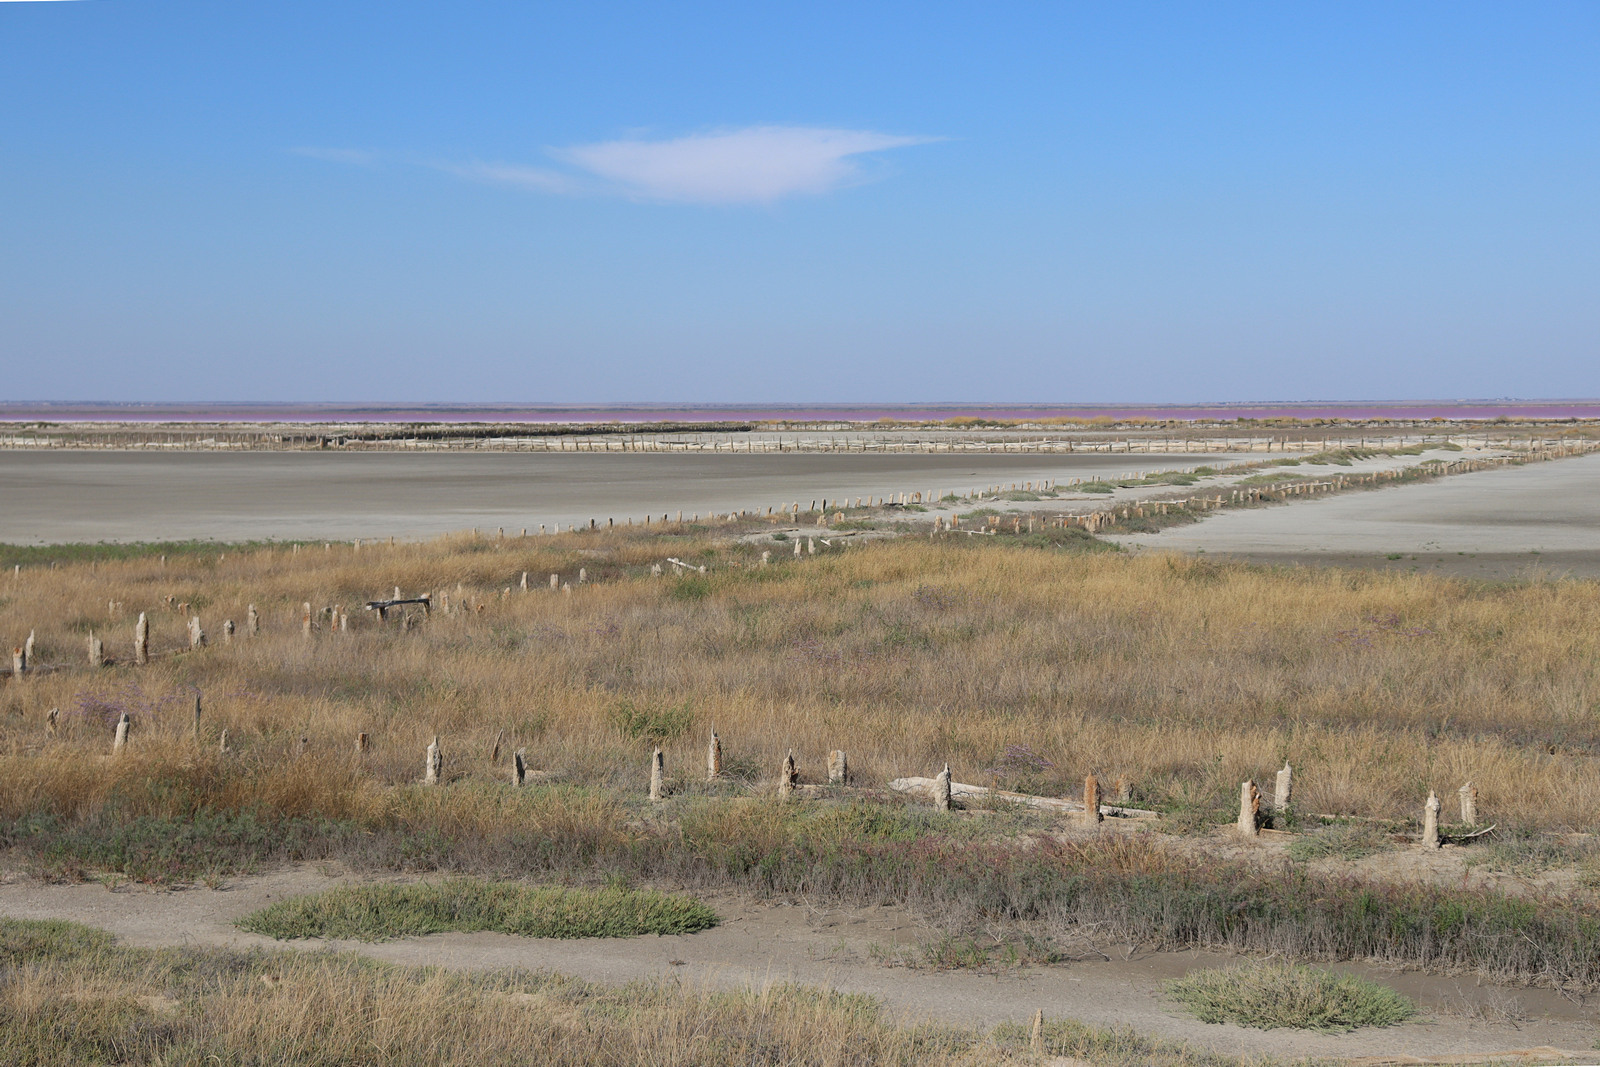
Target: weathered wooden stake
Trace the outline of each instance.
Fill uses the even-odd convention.
[[[791,797],[794,792],[798,777],[795,758],[791,749],[786,755],[780,770],[779,786],[778,790],[780,797]]]
[[[224,645],[231,644],[232,640],[235,635],[236,629],[234,621],[230,619],[224,622],[223,629]]]
[[[254,604],[250,604],[247,609],[246,630],[246,634],[253,637],[259,635],[259,616]]]
[[[527,772],[525,753],[525,748],[519,748],[513,753],[512,770],[512,785],[519,787],[525,784]]]
[[[497,735],[493,743],[490,758],[491,764],[497,764],[500,757],[504,731],[503,729],[497,732]]]
[[[425,772],[424,785],[439,785],[442,769],[442,754],[436,734],[426,749],[425,758]]]
[[[761,557],[760,564],[763,568],[769,566],[771,558],[771,554],[770,550],[763,550]]]
[[[528,572],[522,572],[520,584],[521,591],[526,592],[528,589]]]
[[[230,742],[228,729],[224,728],[220,733],[219,748],[219,753],[226,754],[230,752]]]
[[[713,728],[710,734],[707,753],[707,781],[714,781],[720,778],[722,773],[722,745],[719,737]]]
[[[1438,850],[1441,846],[1438,827],[1438,815],[1442,805],[1434,792],[1430,791],[1425,807],[1423,830],[1421,845],[1426,850]]]
[[[46,729],[47,735],[54,736],[58,732],[59,718],[59,708],[53,707],[47,712],[46,719]]]
[[[310,602],[303,602],[302,617],[302,633],[304,638],[310,639],[313,631],[313,622]]]
[[[1462,823],[1468,826],[1473,826],[1477,824],[1477,811],[1476,807],[1478,792],[1474,784],[1469,780],[1458,790]]]
[[[35,649],[35,632],[31,630],[23,646],[25,664],[31,664],[36,662]]]
[[[120,716],[115,729],[113,749],[114,754],[121,752],[127,743],[130,725],[130,719],[128,713],[124,712]]]
[[[586,584],[587,580],[587,575],[586,568],[580,566],[578,577],[578,585]]]
[[[834,750],[829,753],[828,766],[828,780],[830,784],[847,784],[848,778],[848,765],[845,750]]]
[[[12,675],[14,679],[20,679],[27,670],[27,659],[25,649],[21,646],[15,646],[12,651]]]
[[[189,645],[192,650],[199,649],[206,645],[207,640],[198,615],[192,615],[188,623],[189,639]]]
[[[549,586],[552,591],[556,591],[559,587],[559,574],[552,573],[549,578]]]
[[[135,628],[134,651],[136,664],[144,665],[149,663],[149,626],[146,614],[142,611],[138,617]]]
[[[1100,810],[1102,797],[1099,783],[1096,775],[1090,774],[1085,779],[1083,795],[1083,819],[1086,824],[1093,826],[1101,822],[1103,817]]]
[[[934,793],[934,803],[937,810],[946,811],[951,810],[951,774],[948,762],[935,778]]]
[[[358,757],[366,755],[370,749],[370,738],[368,733],[364,732],[359,732],[355,741],[355,749]]]
[[[1043,1010],[1037,1010],[1032,1022],[1030,1037],[1030,1049],[1034,1052],[1042,1055],[1044,1051],[1044,1042],[1043,1035],[1044,1015]]]
[[[1132,780],[1128,775],[1124,774],[1118,776],[1115,782],[1115,800],[1120,805],[1126,805],[1132,802]]]
[[[1237,825],[1239,832],[1245,836],[1254,837],[1259,836],[1260,818],[1260,792],[1252,780],[1241,783],[1240,807]]]
[[[658,746],[652,754],[649,799],[656,802],[662,801],[664,797],[664,754]]]
[[[1286,815],[1290,808],[1292,797],[1292,769],[1287,759],[1284,766],[1276,775],[1273,809],[1275,815]]]

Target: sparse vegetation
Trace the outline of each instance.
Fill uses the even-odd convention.
[[[717,925],[717,915],[705,905],[689,897],[616,887],[589,889],[527,885],[457,878],[434,883],[345,886],[281,901],[239,920],[240,929],[280,939],[317,938],[375,941],[445,932],[496,932],[528,937],[555,938],[614,937],[695,933]]]
[[[1600,818],[1600,728],[1582,699],[1600,657],[1600,591],[1581,581],[1490,587],[1397,574],[1270,570],[1165,556],[1127,557],[1078,530],[867,545],[759,566],[761,544],[671,528],[659,534],[623,533],[301,551],[279,548],[38,568],[7,578],[0,627],[19,636],[36,627],[42,672],[0,688],[0,839],[11,864],[63,879],[111,876],[158,883],[212,879],[290,859],[337,859],[361,869],[510,877],[533,869],[582,889],[616,876],[649,885],[913,905],[985,955],[1086,927],[1142,944],[1213,945],[1326,959],[1371,958],[1600,988],[1600,925],[1592,901],[1533,901],[1439,887],[1369,885],[1185,859],[1148,838],[1060,841],[1035,812],[937,815],[870,791],[782,805],[768,797],[783,752],[796,750],[803,780],[817,782],[828,750],[847,747],[856,783],[869,787],[949,762],[960,780],[984,782],[1011,745],[1037,755],[1028,788],[1071,796],[1089,771],[1130,777],[1141,803],[1201,828],[1229,823],[1242,778],[1263,782],[1292,754],[1300,809],[1415,822],[1423,783],[1443,791],[1470,772],[1492,817],[1546,832]],[[391,587],[434,591],[441,608],[407,629],[358,616],[349,631],[300,632],[300,603],[349,606]],[[176,602],[197,605],[212,633],[256,604],[263,633],[188,653]],[[151,613],[157,656],[147,668],[126,664],[126,635],[138,610]],[[590,579],[569,594],[516,590],[518,572],[574,576],[581,565]],[[94,672],[80,665],[83,627],[94,626],[123,664]],[[667,754],[669,801],[643,802],[650,750],[659,743]],[[725,779],[703,782],[705,733],[713,723],[724,740]],[[420,786],[422,748],[437,733],[444,751],[444,784]],[[652,578],[648,569],[667,555],[706,561],[707,574]],[[521,747],[541,784],[511,790],[506,760]],[[128,748],[110,759],[111,728],[124,711],[134,723]],[[192,736],[194,693],[206,698],[200,740]],[[362,758],[351,751],[358,731],[373,741]],[[55,734],[44,729],[48,708],[62,709]]]
[[[1336,823],[1293,840],[1286,850],[1290,858],[1302,862],[1321,859],[1357,860],[1389,850],[1394,847],[1389,835],[1381,828],[1369,824],[1349,823]]]
[[[1167,985],[1167,993],[1206,1023],[1228,1022],[1261,1029],[1290,1028],[1327,1032],[1347,1032],[1361,1027],[1394,1025],[1415,1015],[1414,1005],[1392,989],[1356,976],[1312,967],[1281,964],[1250,964],[1236,967],[1192,971]]]

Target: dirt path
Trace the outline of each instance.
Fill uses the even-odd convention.
[[[613,940],[527,939],[495,934],[447,934],[380,944],[341,942],[336,947],[392,962],[476,969],[511,967],[542,968],[606,983],[670,975],[714,987],[758,986],[769,981],[795,981],[881,997],[904,1017],[987,1026],[1006,1020],[1026,1021],[1036,1009],[1101,1025],[1119,1025],[1232,1053],[1256,1052],[1288,1056],[1413,1056],[1488,1055],[1538,1046],[1587,1051],[1600,1037],[1595,1011],[1543,991],[1483,988],[1471,979],[1450,980],[1352,966],[1416,998],[1426,1014],[1400,1027],[1336,1037],[1203,1024],[1184,1016],[1160,996],[1161,982],[1193,967],[1215,965],[1227,958],[1203,953],[1142,953],[993,975],[904,969],[877,962],[883,950],[913,945],[925,932],[908,912],[895,908],[823,908],[757,905],[730,894],[707,897],[725,920],[717,929],[694,935]],[[301,866],[232,882],[217,890],[194,888],[169,891],[107,888],[98,884],[63,886],[20,880],[0,884],[0,916],[73,920],[108,930],[132,946],[268,947],[283,944],[234,929],[232,920],[275,900],[356,879],[327,867]],[[1600,1063],[1600,1053],[1573,1052],[1566,1062]],[[1511,1006],[1527,1017],[1511,1023],[1502,1017]],[[294,948],[324,948],[325,942],[294,942]]]

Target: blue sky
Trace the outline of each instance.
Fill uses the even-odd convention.
[[[621,402],[1159,402],[1600,396],[1600,4],[1193,3],[865,4],[199,3],[5,0],[0,18],[0,399]]]

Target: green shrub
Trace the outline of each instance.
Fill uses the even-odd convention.
[[[1379,828],[1368,825],[1346,823],[1336,824],[1298,838],[1289,845],[1286,852],[1291,859],[1303,862],[1318,859],[1338,859],[1351,861],[1392,849],[1393,845],[1388,836]]]
[[[614,726],[625,739],[650,741],[657,744],[673,740],[687,733],[693,725],[693,717],[690,703],[662,708],[651,708],[640,706],[627,698],[617,702],[610,710],[609,717]]]
[[[1360,977],[1313,967],[1277,964],[1250,964],[1233,968],[1197,970],[1167,983],[1166,992],[1206,1023],[1229,1022],[1258,1029],[1293,1028],[1325,1032],[1347,1032],[1361,1027],[1394,1025],[1416,1014],[1411,1002],[1393,990]]]
[[[237,921],[240,929],[280,939],[321,938],[375,941],[436,933],[490,931],[529,937],[572,938],[694,933],[718,925],[717,914],[692,897],[615,886],[598,889],[529,886],[455,878],[445,882],[343,887],[283,900]]]

